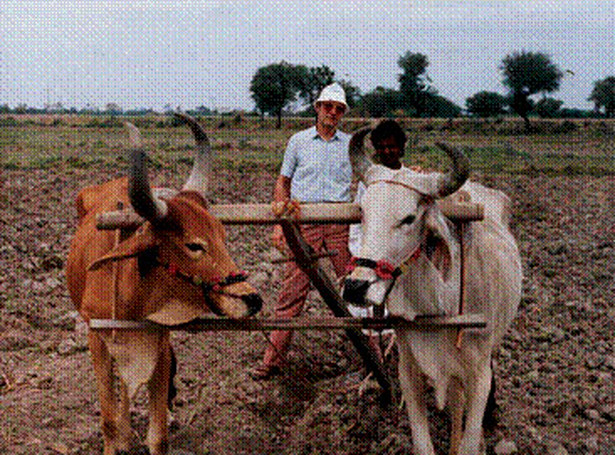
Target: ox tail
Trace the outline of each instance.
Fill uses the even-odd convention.
[[[495,395],[496,389],[496,385],[495,376],[492,368],[491,386],[485,410],[483,417],[482,425],[484,429],[489,432],[494,431],[497,426],[498,422],[498,412],[499,408],[497,404]]]
[[[169,410],[173,409],[172,408],[172,403],[177,394],[177,389],[175,385],[174,381],[177,371],[177,361],[176,356],[172,347],[170,348],[171,360],[170,367],[169,384],[167,401]]]

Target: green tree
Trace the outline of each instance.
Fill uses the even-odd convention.
[[[350,110],[355,107],[359,101],[361,97],[361,93],[359,88],[351,83],[353,82],[343,80],[339,80],[338,83],[342,86],[344,90],[346,95],[346,100]]]
[[[413,110],[414,114],[420,117],[425,114],[429,99],[438,94],[429,84],[430,81],[426,74],[426,70],[429,64],[428,58],[424,54],[408,52],[398,59],[398,64],[402,71],[398,78],[400,85],[400,91],[405,105]]]
[[[521,51],[506,56],[503,60],[500,69],[503,75],[503,83],[509,90],[510,107],[524,120],[526,131],[531,129],[529,117],[533,104],[529,97],[538,93],[546,94],[557,90],[563,75],[562,71],[553,63],[548,55],[538,52]]]
[[[432,94],[426,100],[426,105],[425,112],[429,117],[451,118],[459,116],[462,109],[452,101],[438,94]]]
[[[542,118],[555,118],[559,116],[563,101],[548,97],[543,97],[536,103],[535,108],[536,113]]]
[[[122,113],[122,108],[116,103],[111,102],[106,104],[105,109],[106,113],[113,115],[118,115]]]
[[[495,92],[481,91],[466,99],[466,107],[468,112],[474,116],[486,118],[487,117],[495,117],[506,113],[505,108],[508,103],[506,97]]]
[[[283,61],[276,64],[272,64],[259,68],[253,77],[251,82],[250,89],[257,108],[263,114],[268,113],[277,117],[277,128],[281,128],[281,120],[282,112],[289,104],[297,99],[297,94],[301,89],[303,83],[304,71],[305,67],[297,67]]]
[[[310,107],[313,111],[313,104],[322,89],[333,82],[335,74],[328,66],[322,65],[323,66],[306,68],[305,66],[297,66],[296,68],[299,81],[299,95]]]
[[[589,96],[588,101],[593,101],[595,106],[595,110],[600,112],[603,107],[604,109],[606,117],[611,118],[615,117],[615,76],[611,76],[602,80],[596,81],[590,97]]]
[[[400,92],[396,90],[379,86],[371,92],[367,93],[361,97],[360,104],[362,110],[367,112],[372,117],[386,117],[392,115],[393,112],[402,107],[402,98]]]

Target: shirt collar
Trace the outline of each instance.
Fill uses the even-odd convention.
[[[313,131],[312,138],[314,140],[324,140],[318,133],[315,126],[312,127]],[[335,132],[330,141],[335,141],[340,140],[339,133],[340,131],[338,127]]]

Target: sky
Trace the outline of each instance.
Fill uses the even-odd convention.
[[[590,109],[594,105],[587,101],[595,82],[615,74],[615,0],[414,0],[334,0],[156,1],[152,0],[110,1],[59,0],[45,1],[2,0],[0,7],[0,104],[40,107],[59,102],[65,107],[103,107],[114,102],[124,109],[149,108],[162,111],[167,106],[191,109],[201,105],[219,110],[255,108],[249,90],[251,79],[260,67],[281,61],[309,66],[328,65],[339,79],[348,80],[365,94],[378,86],[399,89],[397,60],[408,51],[428,56],[427,74],[438,93],[463,107],[467,98],[482,90],[506,93],[499,68],[505,56],[521,50],[546,53],[564,73],[559,90],[549,95],[564,101],[564,107]]]

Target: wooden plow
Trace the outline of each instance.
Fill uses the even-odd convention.
[[[281,224],[287,243],[293,254],[293,258],[308,277],[334,315],[328,318],[256,319],[234,320],[218,317],[199,319],[183,324],[172,326],[161,325],[150,321],[139,321],[108,319],[91,319],[90,329],[136,330],[237,331],[297,330],[344,330],[361,357],[367,369],[372,372],[382,389],[382,401],[390,401],[391,386],[382,364],[362,330],[407,327],[424,330],[479,328],[486,327],[483,315],[471,314],[461,314],[454,316],[420,316],[411,321],[396,317],[378,318],[353,318],[335,285],[319,264],[319,259],[326,255],[314,251],[301,235],[299,224],[347,224],[361,222],[360,205],[351,203],[301,204],[301,213],[298,219],[279,218],[274,215],[269,204],[229,204],[211,205],[210,212],[224,224],[235,225],[245,225],[249,224],[264,225]],[[144,220],[132,210],[119,210],[98,215],[97,229],[131,231],[139,227]],[[437,201],[444,215],[460,225],[483,218],[484,208],[477,203],[442,201]]]

